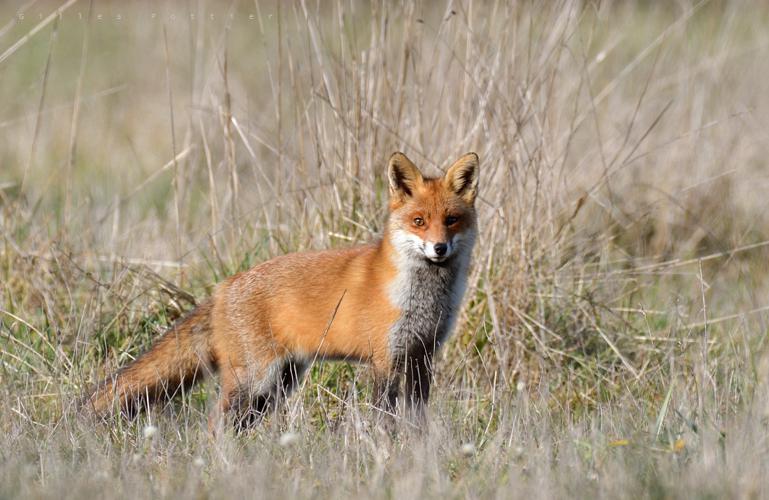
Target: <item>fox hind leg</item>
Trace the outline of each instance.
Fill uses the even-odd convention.
[[[281,401],[285,400],[301,381],[306,368],[306,363],[288,359],[273,364],[266,370],[266,374],[260,379],[243,381],[232,386],[227,395],[228,406],[224,411],[230,414],[236,431],[241,432],[257,424],[267,413],[276,409]]]
[[[285,399],[298,387],[302,380],[307,367],[307,363],[290,359],[283,363],[279,380],[275,387],[276,396],[281,399]]]

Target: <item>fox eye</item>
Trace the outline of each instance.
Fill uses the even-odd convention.
[[[424,219],[421,217],[418,217],[414,218],[413,222],[415,226],[423,226],[424,224]]]
[[[459,219],[459,217],[455,216],[447,216],[445,221],[445,225],[450,226],[456,223]]]

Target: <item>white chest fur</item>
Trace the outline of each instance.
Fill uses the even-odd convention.
[[[444,264],[436,264],[423,259],[416,259],[403,256],[397,264],[398,275],[389,288],[391,302],[401,311],[400,319],[392,326],[390,333],[390,347],[395,358],[399,358],[414,350],[431,353],[437,350],[446,339],[453,328],[466,286],[470,252],[466,251],[458,254]]]

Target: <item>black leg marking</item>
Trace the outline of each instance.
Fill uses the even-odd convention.
[[[274,397],[272,393],[258,394],[254,395],[251,389],[246,386],[240,386],[233,391],[230,396],[231,406],[232,422],[236,432],[242,432],[252,427],[259,422],[274,404]]]
[[[279,385],[276,389],[276,392],[280,399],[285,399],[298,387],[302,380],[307,367],[306,363],[289,360],[283,366],[281,371]]]
[[[395,415],[399,393],[400,378],[396,375],[388,375],[386,376],[377,376],[375,380],[373,393],[374,399],[374,405],[379,411],[380,415],[391,417]]]
[[[409,411],[409,416],[417,420],[421,423],[424,419],[425,408],[429,398],[431,381],[433,376],[432,359],[431,355],[421,351],[420,353],[409,356],[406,361],[406,371],[405,390],[407,407]]]
[[[234,390],[230,397],[231,403],[231,411],[233,415],[233,424],[237,432],[241,432],[259,423],[267,413],[276,409],[280,401],[284,401],[299,384],[306,368],[306,364],[289,360],[283,364],[278,378],[272,385],[268,391],[256,394],[245,384],[240,386]]]

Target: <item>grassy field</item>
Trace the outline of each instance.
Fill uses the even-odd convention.
[[[769,5],[734,2],[395,2],[368,6],[356,1],[238,2],[62,2],[6,2],[0,5],[0,405],[0,497],[372,497],[376,498],[769,497],[769,202]],[[344,363],[316,365],[296,395],[248,435],[208,435],[205,417],[217,394],[215,379],[137,419],[95,423],[77,417],[74,402],[94,382],[135,357],[225,276],[286,252],[352,245],[376,237],[386,217],[385,159],[401,149],[428,173],[437,174],[465,150],[481,155],[480,232],[466,298],[455,334],[439,358],[427,432],[386,432],[373,424],[368,370]]]

